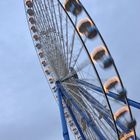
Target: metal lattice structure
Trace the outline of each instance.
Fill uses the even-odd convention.
[[[131,100],[127,98],[127,93],[113,59],[107,46],[97,27],[90,16],[87,11],[79,0],[25,0],[25,7],[30,30],[37,53],[45,75],[48,80],[53,93],[56,100],[59,104],[62,124],[63,128],[63,135],[65,140],[70,140],[67,125],[69,126],[74,135],[76,140],[126,140],[130,139],[135,140],[139,140],[135,133],[136,120],[133,118],[130,106],[140,109],[140,103]]]

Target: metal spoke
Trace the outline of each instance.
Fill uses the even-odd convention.
[[[57,102],[57,94],[58,90],[59,90],[66,107],[61,107],[62,111],[67,110],[68,114],[68,108],[70,108],[74,117],[78,123],[76,127],[74,124],[75,130],[79,126],[81,133],[85,136],[87,140],[106,140],[104,139],[112,140],[112,139],[116,140],[121,138],[127,133],[126,129],[128,130],[127,126],[125,125],[129,123],[128,117],[131,121],[133,120],[132,115],[129,104],[132,100],[127,99],[126,94],[124,97],[118,96],[120,91],[124,91],[124,87],[121,79],[113,59],[104,40],[92,19],[80,1],[67,0],[26,0],[25,4],[25,8],[27,12],[27,17],[32,36],[36,49],[39,58],[46,77],[53,92],[53,94]],[[129,108],[126,116],[122,116],[120,115],[118,120],[115,120],[115,113],[125,105]],[[111,76],[115,76],[120,80],[114,88],[106,87],[106,83],[113,77]],[[73,130],[73,125],[68,122],[73,120],[72,116],[67,117],[69,118],[65,118],[71,129],[74,133],[76,139],[79,140],[77,137],[78,132]],[[103,67],[106,59],[112,60],[112,64],[107,71],[105,67]],[[95,48],[97,44],[97,46],[102,44],[105,51],[102,57],[102,52],[97,53],[99,47]],[[134,135],[132,139],[136,140],[135,128],[132,128]],[[32,31],[30,27],[34,27],[38,30]],[[35,23],[33,23],[28,19],[35,19]],[[130,104],[136,106],[139,104],[134,102]],[[91,36],[96,33],[95,37]],[[40,49],[37,45],[41,45]],[[47,64],[43,65],[43,62]]]

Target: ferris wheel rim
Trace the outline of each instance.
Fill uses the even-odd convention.
[[[106,44],[99,31],[98,29],[98,32],[104,43],[106,48],[107,48],[107,52],[108,51],[110,56],[112,57],[110,52]],[[122,87],[124,87],[122,83],[122,81],[119,74],[114,62],[113,60],[113,64],[117,73],[117,74],[122,85]],[[74,23],[73,25],[79,36],[81,40],[84,45],[85,49],[86,47],[83,40],[82,39],[77,29],[78,28],[74,26]],[[96,71],[96,67],[95,67],[93,62],[91,58],[89,53],[88,53],[88,49],[86,53],[89,54],[88,55],[90,59],[90,62],[93,66],[95,71]],[[59,0],[58,1],[63,9],[70,19],[71,19],[69,15],[65,9],[64,10],[63,6]],[[82,5],[84,9],[87,13],[90,20],[93,22],[92,18],[90,16],[86,10],[83,5]],[[114,118],[115,117],[111,117],[113,118],[114,122],[117,132],[118,137],[119,139],[119,136],[116,124]],[[107,100],[109,107],[110,105],[110,110],[112,114],[112,116],[113,116],[113,113],[109,102],[108,101],[108,97]],[[102,82],[100,82],[102,86],[102,89],[106,97],[107,97],[105,92],[103,86]],[[128,108],[129,106],[129,110],[131,113],[131,110],[129,104],[127,103]],[[100,79],[100,76],[96,76],[99,78]],[[98,72],[95,73],[98,75]],[[74,22],[72,20],[69,21]],[[80,0],[79,2],[81,3]],[[132,118],[132,113],[131,116]],[[136,138],[136,133],[135,136]],[[98,80],[100,81],[102,80]],[[126,98],[127,100],[127,97]]]
[[[91,60],[90,53],[89,54],[88,50],[84,51],[86,52],[89,58],[91,64],[93,65],[94,69],[96,72],[97,77],[98,77],[103,91],[106,97],[106,99],[108,103],[110,110],[110,111],[112,115],[112,119],[114,119],[112,109],[107,97],[106,93],[105,93],[103,85],[101,79],[100,81],[100,77],[97,70],[96,71],[96,66],[95,68],[93,61]],[[85,50],[87,46],[85,44],[78,31],[77,28],[71,19],[69,15],[66,10],[65,10],[63,6],[59,0],[57,0],[61,6],[61,9],[62,7],[64,11],[69,18],[69,20],[70,20],[72,24],[75,29],[75,30],[77,33],[81,41],[85,48]],[[131,117],[132,117],[131,110],[129,105],[127,102],[127,104],[129,108]],[[119,73],[117,74],[119,78],[121,83],[122,83]],[[93,22],[92,18],[89,16],[88,17],[92,19],[89,19]],[[108,51],[110,56],[112,57],[109,51],[108,49]],[[114,125],[116,125],[115,120],[114,121]],[[99,35],[101,35],[99,31],[98,30]],[[115,126],[116,128],[117,131],[117,126]],[[82,4],[83,8],[84,8],[84,7]],[[118,72],[118,71],[119,70],[115,71]],[[115,65],[114,62],[113,64]],[[123,83],[122,86],[123,88]],[[119,139],[119,136],[118,137]]]
[[[124,87],[124,86],[120,75],[118,70],[114,61],[113,60],[113,65],[119,79],[120,83],[122,87],[123,89]],[[98,31],[99,35],[102,41],[105,46],[107,51],[111,57],[112,59],[112,56],[108,47],[101,34],[99,30]],[[131,120],[133,120],[134,119],[132,113],[132,112],[129,105],[127,96],[125,97],[126,103],[130,112]],[[83,5],[83,8],[91,21],[93,22],[93,20]],[[134,127],[135,140],[136,138],[136,132]],[[96,28],[97,28],[96,23],[94,23]],[[78,1],[82,4],[80,1],[80,0]]]

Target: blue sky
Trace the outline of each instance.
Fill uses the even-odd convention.
[[[50,91],[44,75],[41,68],[31,39],[26,20],[24,8],[22,0],[12,1],[0,0],[0,18],[1,16],[0,25],[0,62],[0,139],[3,140],[62,140],[60,120],[57,104],[56,104]],[[140,7],[139,9],[140,1],[138,0],[116,0],[118,1],[110,0],[107,1],[103,0],[82,0],[85,6],[96,23],[105,40],[108,45],[117,65],[123,81],[127,89],[129,97],[140,102],[140,91],[139,87],[140,81],[140,54],[140,40],[139,36],[140,30]],[[140,111],[133,110],[135,117],[140,122]],[[137,124],[137,132],[140,132],[140,124]]]

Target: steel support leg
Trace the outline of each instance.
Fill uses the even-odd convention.
[[[62,125],[63,133],[64,140],[70,140],[68,130],[66,121],[65,117],[64,112],[62,101],[62,94],[60,88],[59,90],[59,85],[57,85],[58,91],[58,96],[59,108],[60,112],[61,120]]]
[[[61,83],[60,85],[58,81],[58,85],[59,89],[65,97],[69,100],[70,100],[74,107],[80,114],[82,117],[87,123],[87,125],[91,127],[92,130],[93,128],[93,130],[96,134],[98,138],[98,139],[102,140],[106,140],[106,139],[102,133],[96,125],[91,119],[86,116],[85,112],[81,111],[77,105],[76,103],[75,105],[75,102],[73,100],[67,93],[63,88],[61,85]]]
[[[78,82],[82,85],[86,86],[100,93],[102,93],[102,89],[99,87],[90,83],[86,82],[87,81],[78,80]],[[128,104],[133,107],[139,109],[140,109],[140,103],[132,100],[128,98]],[[113,93],[114,92],[109,92],[107,95],[113,98],[122,102],[126,102],[122,99],[123,100],[118,99],[118,98],[117,94]]]

